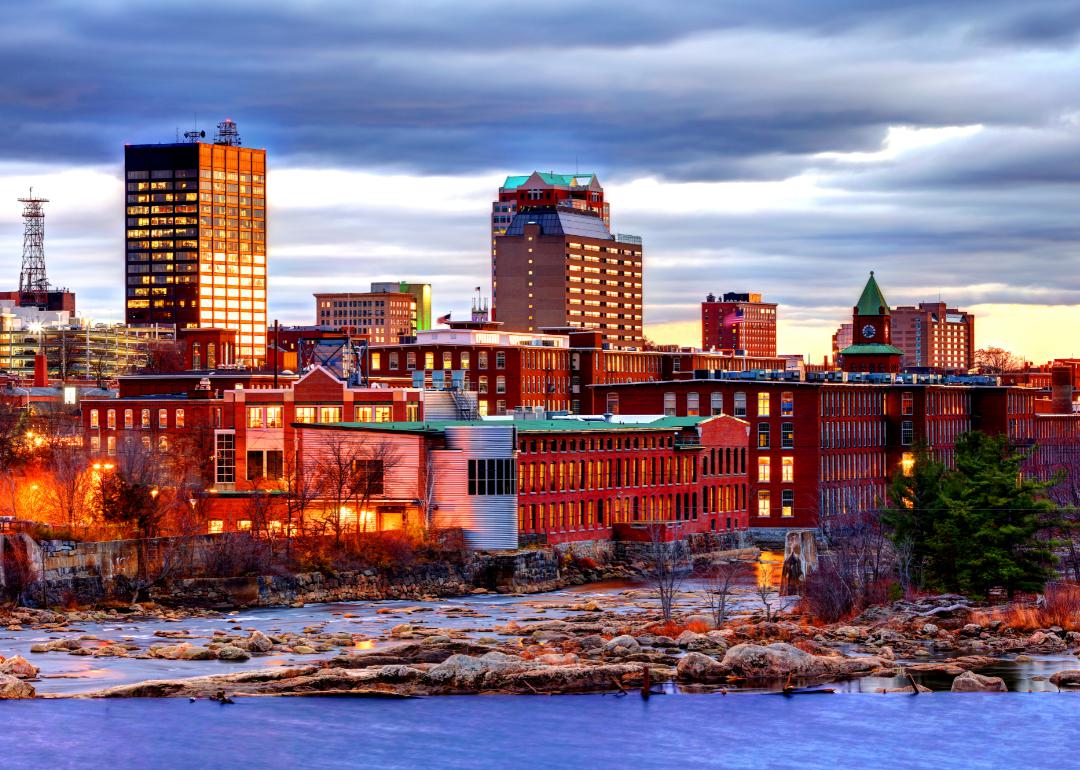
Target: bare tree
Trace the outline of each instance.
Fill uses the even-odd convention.
[[[764,609],[766,622],[772,621],[772,601],[774,597],[775,569],[776,564],[759,558],[757,566],[756,593]]]
[[[47,469],[51,478],[45,486],[45,504],[54,511],[56,519],[63,522],[70,529],[87,524],[92,486],[88,460],[86,454],[81,448],[60,441],[50,448]]]
[[[372,500],[383,495],[386,476],[397,464],[400,456],[394,444],[380,437],[359,441],[354,437],[332,434],[321,445],[321,450],[315,464],[315,476],[320,498],[329,506],[329,521],[336,543],[340,544],[347,519],[355,519],[355,538],[375,526],[367,514]]]
[[[1010,352],[996,347],[977,349],[974,354],[974,361],[976,369],[982,374],[999,374],[1018,371],[1024,368],[1024,361]]]
[[[726,622],[728,610],[728,601],[738,577],[746,571],[746,565],[738,559],[722,558],[709,565],[705,575],[705,589],[704,594],[715,626],[719,628]]]
[[[672,620],[676,595],[680,589],[689,566],[684,545],[679,537],[682,526],[678,523],[661,521],[649,523],[647,529],[649,537],[645,553],[645,572],[657,593],[660,603],[664,622]],[[669,533],[674,536],[669,538]]]

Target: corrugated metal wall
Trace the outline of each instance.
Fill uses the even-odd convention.
[[[468,463],[469,459],[514,458],[516,446],[516,429],[511,426],[459,426],[446,428],[447,450],[435,450],[433,465],[436,476],[434,522],[436,527],[458,527],[463,528],[469,547],[479,550],[516,549],[518,544],[517,495],[468,495]]]

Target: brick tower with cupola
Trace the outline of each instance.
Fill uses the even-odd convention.
[[[869,279],[853,311],[853,344],[841,351],[841,369],[846,372],[897,373],[900,369],[902,351],[891,344],[891,319],[890,308],[871,271]]]

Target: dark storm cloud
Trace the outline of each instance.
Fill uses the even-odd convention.
[[[1015,119],[1018,109],[1036,116],[1053,109],[1053,101],[1020,87],[1003,96],[984,47],[1016,44],[1020,30],[1033,26],[999,4],[836,0],[765,2],[682,2],[675,11],[662,3],[613,1],[509,6],[504,3],[231,3],[208,9],[189,3],[39,3],[8,7],[0,42],[0,95],[8,119],[3,154],[15,159],[115,161],[120,143],[169,140],[199,113],[204,127],[227,115],[235,117],[250,143],[271,147],[278,162],[393,169],[429,174],[571,162],[576,157],[613,174],[653,173],[673,178],[730,179],[787,175],[807,154],[874,148],[889,124],[930,125]],[[1027,16],[1061,14],[1063,3],[1024,3]]]

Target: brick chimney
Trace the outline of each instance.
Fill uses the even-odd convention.
[[[1073,396],[1072,373],[1071,367],[1065,366],[1054,366],[1051,371],[1051,414],[1071,414],[1073,410]]]

